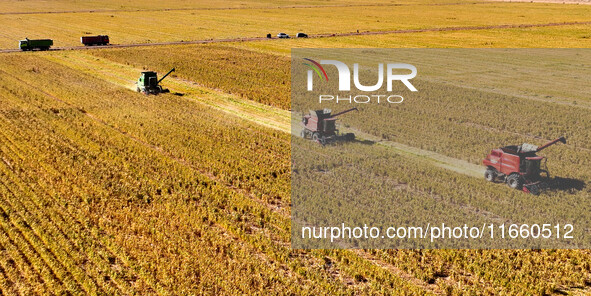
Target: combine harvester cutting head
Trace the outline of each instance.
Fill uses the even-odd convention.
[[[318,110],[310,110],[310,114],[302,117],[302,125],[301,138],[309,138],[323,145],[340,140],[351,141],[355,139],[355,135],[352,133],[341,135],[336,127],[337,116],[353,111],[358,111],[357,107],[332,115],[332,110],[328,109]]]
[[[544,189],[550,187],[550,176],[546,166],[546,158],[535,154],[546,148],[559,142],[566,144],[566,137],[561,137],[547,143],[540,147],[530,144],[515,145],[507,146],[492,150],[490,154],[483,160],[483,164],[488,167],[484,175],[487,181],[494,181],[499,177],[512,188],[538,195]],[[542,170],[542,160],[544,160],[543,168]]]

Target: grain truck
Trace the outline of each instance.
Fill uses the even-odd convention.
[[[109,40],[109,36],[105,35],[99,35],[95,36],[82,36],[81,39],[81,43],[85,45],[85,46],[102,45],[108,45],[110,41]]]
[[[48,50],[53,44],[53,40],[49,39],[31,39],[25,38],[24,40],[20,40],[19,43],[19,47],[22,51],[41,50]]]

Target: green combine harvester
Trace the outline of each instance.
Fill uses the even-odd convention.
[[[48,50],[53,44],[53,40],[49,39],[31,39],[25,38],[24,40],[20,40],[19,43],[19,47],[22,51],[41,50]]]
[[[165,79],[169,74],[176,70],[173,68],[167,73],[159,80],[158,80],[156,72],[152,71],[148,71],[142,72],[140,77],[137,82],[137,92],[142,92],[145,94],[154,94],[156,95],[160,93],[165,93],[170,91],[168,89],[164,89],[159,85],[161,81]]]

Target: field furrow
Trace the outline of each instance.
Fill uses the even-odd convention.
[[[65,262],[69,268],[73,268],[73,272],[78,278],[82,278],[83,283],[91,291],[97,291],[101,293],[106,293],[100,289],[107,287],[111,290],[113,284],[105,281],[106,277],[101,274],[109,274],[109,268],[98,259],[94,257],[94,253],[88,254],[82,248],[86,245],[90,245],[91,241],[71,231],[76,228],[76,220],[72,221],[72,217],[67,217],[68,221],[75,222],[69,225],[63,217],[64,213],[55,211],[52,207],[48,207],[52,202],[42,199],[39,195],[35,193],[33,188],[22,188],[16,188],[17,193],[13,193],[11,197],[16,201],[20,199],[21,205],[27,207],[22,210],[36,215],[37,221],[33,217],[31,223],[32,227],[39,227],[44,243],[53,250],[57,251],[58,256]],[[20,208],[14,202],[11,208]],[[26,186],[19,182],[12,182],[21,186]],[[43,211],[47,213],[42,215]]]
[[[12,243],[2,228],[0,230],[0,243],[2,246],[2,257],[0,260],[0,267],[4,273],[1,288],[3,291],[4,295],[40,295],[40,291],[44,291],[42,284],[43,280],[39,280],[40,277],[33,269],[29,262],[23,259],[22,261],[23,255]],[[56,287],[54,286],[54,292]]]
[[[9,273],[14,271],[12,270],[8,270],[8,271],[3,267],[7,265],[4,261],[0,259],[0,294],[3,295],[18,295],[16,290],[14,286],[14,282],[10,278],[13,276]],[[1,246],[0,244],[0,248],[5,248]]]
[[[13,204],[3,201],[0,205],[5,212],[12,210],[11,217],[12,229],[19,233],[17,239],[24,239],[44,261],[56,276],[71,290],[88,293],[90,289],[93,289],[94,283],[90,278],[86,278],[90,282],[84,283],[83,274],[80,268],[73,264],[73,259],[65,252],[60,248],[48,243],[44,238],[45,233],[42,232],[42,225],[33,219],[28,211],[20,205]],[[11,194],[13,198],[17,196],[9,184],[3,184]],[[4,174],[5,178],[8,175]],[[57,243],[53,240],[52,243]]]
[[[9,255],[6,262],[5,268],[11,269],[11,273],[17,277],[14,280],[20,294],[25,295],[29,293],[34,293],[30,289],[43,283],[49,289],[57,293],[69,289],[52,269],[20,234],[18,229],[11,223],[5,219],[2,223],[2,229],[0,235],[2,243],[6,248],[6,251]],[[6,213],[3,207],[2,212]],[[40,281],[38,277],[42,277]]]

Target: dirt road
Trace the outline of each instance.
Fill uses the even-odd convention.
[[[370,31],[358,32],[340,33],[310,34],[308,38],[326,38],[335,37],[358,36],[374,35],[401,34],[429,32],[469,31],[478,30],[506,29],[519,28],[549,27],[579,25],[591,25],[591,21],[583,22],[567,22],[551,23],[529,24],[506,24],[500,25],[478,26],[442,27],[435,28],[417,29],[394,30],[384,31]],[[85,46],[55,47],[50,49],[50,51],[77,50],[82,50],[108,48],[126,48],[133,47],[156,46],[192,44],[224,43],[233,42],[273,41],[282,40],[277,38],[255,37],[246,37],[242,38],[211,39],[203,40],[183,41],[125,44],[115,44],[103,46]],[[1,49],[0,53],[20,52],[20,49]]]

